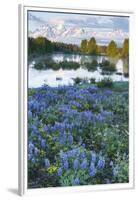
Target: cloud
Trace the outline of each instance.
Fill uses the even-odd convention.
[[[64,20],[60,18],[55,18],[57,19],[53,18],[55,19],[51,19],[49,23],[51,23],[53,25],[59,25],[57,24],[64,25],[65,24],[65,20]]]
[[[30,11],[29,14],[29,19],[36,21],[39,23],[48,23],[49,25],[52,24],[52,25],[59,24],[69,26],[77,26],[85,28],[87,27],[90,28],[101,28],[120,29],[128,32],[129,30],[129,22],[128,17],[111,16],[93,15],[75,14],[56,13],[44,12],[38,12]]]
[[[97,23],[101,25],[102,23],[102,25],[105,24],[109,26],[110,26],[114,23],[113,22],[112,18],[103,16],[99,16],[101,17],[97,17]]]

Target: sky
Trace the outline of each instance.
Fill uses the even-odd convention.
[[[51,26],[57,25],[57,24],[63,27],[64,26],[69,29],[70,28],[74,28],[78,27],[88,31],[87,32],[87,38],[90,34],[92,35],[93,33],[95,37],[100,40],[109,40],[109,37],[114,40],[121,41],[127,37],[129,36],[129,17],[115,16],[111,16],[93,15],[83,14],[55,13],[35,11],[29,11],[29,31],[33,32],[34,31],[38,29],[39,29],[40,25],[45,24],[47,24]],[[71,35],[69,36],[68,34],[68,37],[72,37]]]

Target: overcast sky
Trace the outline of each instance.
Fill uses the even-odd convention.
[[[33,15],[34,19],[35,17],[38,21],[50,24],[54,24],[52,25],[59,23],[63,24],[67,26],[77,26],[75,25],[82,27],[105,29],[111,29],[109,30],[119,29],[123,31],[128,32],[129,30],[129,18],[127,17],[106,16],[97,15],[93,15],[75,14],[55,13],[30,11],[29,14],[29,15]],[[33,24],[32,29],[34,29],[38,28],[37,25],[38,24]]]
[[[60,26],[68,28],[82,28],[87,32],[86,36],[85,33],[80,39],[77,35],[76,38],[72,36],[72,32],[68,33],[68,34],[65,39],[59,36],[56,39],[56,41],[61,41],[69,43],[73,43],[75,42],[79,44],[82,38],[83,39],[88,39],[93,36],[94,36],[99,43],[108,44],[111,40],[115,40],[119,46],[123,43],[124,39],[129,37],[129,17],[117,16],[94,15],[82,14],[62,13],[49,12],[43,11],[45,12],[37,11],[28,11],[29,27],[29,32],[31,32],[35,31],[44,25],[56,26]]]

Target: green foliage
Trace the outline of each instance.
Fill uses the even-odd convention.
[[[94,37],[92,37],[88,42],[88,54],[95,55],[98,53],[98,47],[96,43],[96,41]]]
[[[88,48],[88,44],[86,39],[81,41],[81,45],[80,49],[81,53],[87,53]]]
[[[115,64],[111,63],[109,62],[111,61],[105,60],[101,60],[103,61],[99,64],[101,68],[103,73],[106,72],[115,72],[116,70]]]
[[[95,78],[90,78],[90,83],[95,83]]]
[[[123,49],[117,47],[116,43],[113,41],[110,42],[108,46],[99,46],[96,44],[96,40],[93,36],[89,41],[85,39],[81,41],[80,48],[78,45],[72,44],[68,44],[60,42],[52,42],[46,38],[45,37],[41,37],[33,38],[29,37],[28,40],[28,53],[29,55],[40,54],[44,54],[48,52],[52,52],[54,51],[68,53],[78,53],[94,55],[101,54],[107,54],[108,56],[113,58],[121,54],[123,58],[129,57],[128,56],[129,43],[128,39],[125,39],[123,46]]]
[[[114,58],[118,56],[118,52],[117,43],[116,45],[115,41],[112,40],[109,44],[107,48],[107,55],[112,58]]]
[[[33,188],[62,186],[83,185],[87,185],[117,183],[127,183],[129,180],[129,150],[128,107],[129,96],[128,93],[128,83],[120,82],[115,82],[110,90],[103,87],[97,88],[96,84],[82,84],[71,86],[64,86],[53,88],[46,86],[28,90],[29,98],[28,106],[29,110],[28,121],[28,174],[28,187]],[[47,168],[45,164],[45,158],[49,158],[50,164]],[[71,141],[68,136],[73,136]],[[78,165],[74,164],[77,159]],[[96,155],[93,158],[92,155]]]
[[[52,43],[47,39],[43,37],[38,37],[35,39],[36,51],[41,54],[48,52],[51,52],[53,49]]]
[[[92,62],[86,62],[82,65],[86,66],[84,67],[88,69],[88,71],[95,71],[97,68],[98,64],[97,60],[94,59]]]
[[[129,39],[125,39],[123,45],[122,51],[122,55],[120,55],[124,58],[128,58],[129,56]]]
[[[98,54],[99,54],[102,55],[100,54],[106,55],[107,50],[107,46],[99,46],[98,44]]]
[[[52,42],[46,38],[45,37],[41,37],[33,38],[29,37],[28,40],[28,53],[29,55],[38,54],[43,54],[48,53],[53,51],[57,51],[61,52],[61,51],[65,53],[78,53],[79,51],[79,47],[76,45],[72,44],[68,44],[57,42]]]
[[[47,52],[52,52],[53,50],[53,44],[47,39],[43,37],[36,37],[38,38],[33,39],[35,38],[28,38],[28,48],[29,46],[28,51],[29,55],[35,53],[40,54],[49,53]]]
[[[81,78],[77,77],[73,79],[75,84],[80,84],[82,80]]]
[[[78,62],[70,61],[65,61],[67,60],[60,62],[59,65],[60,65],[62,69],[77,69],[81,66],[80,65]]]
[[[36,69],[40,70],[44,69],[44,67],[43,63],[40,62],[34,65],[35,70]]]
[[[79,47],[77,45],[73,44],[67,44],[59,42],[53,42],[54,51],[68,53],[79,53]]]
[[[102,81],[97,82],[97,86],[100,88],[108,87],[112,87],[113,86],[113,82],[112,79],[108,78],[105,78],[101,80]]]
[[[58,70],[62,68],[63,69],[75,69],[75,70],[79,68],[80,66],[81,65],[77,62],[70,61],[66,61],[56,62],[51,59],[47,59],[43,61],[35,64],[34,67],[35,68],[40,70],[43,69],[49,69]]]

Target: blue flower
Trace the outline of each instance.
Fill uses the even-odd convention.
[[[73,183],[71,184],[75,185],[79,185],[80,183],[80,181],[78,177],[76,177],[73,181]]]
[[[117,166],[113,168],[113,176],[116,177],[117,176],[119,172],[119,169],[118,164]]]
[[[94,163],[91,163],[90,168],[90,176],[93,177],[96,175],[97,170],[94,165]]]
[[[63,172],[62,168],[60,167],[58,170],[58,176],[61,177]]]
[[[96,154],[93,152],[91,152],[91,158],[92,162],[94,162],[95,164],[96,160]]]
[[[110,164],[108,165],[113,166],[113,161],[110,161]]]
[[[34,152],[35,156],[37,156],[39,152],[38,148],[36,147],[35,146]]]
[[[86,156],[85,152],[83,152],[85,151],[81,152],[81,160],[83,160]]]
[[[75,148],[67,152],[67,154],[69,158],[74,157],[78,156],[77,157],[80,155],[80,148]]]
[[[35,158],[32,158],[31,160],[34,165],[36,161]]]
[[[103,158],[99,159],[97,166],[98,169],[103,169],[105,166],[105,160],[106,159]]]
[[[49,159],[46,158],[44,161],[45,162],[45,166],[46,168],[50,167],[50,163]]]
[[[75,159],[73,163],[73,167],[75,171],[78,170],[79,164],[79,163],[78,159]]]
[[[68,140],[71,146],[73,143],[73,137],[71,133],[70,135],[69,133]]]
[[[32,118],[32,113],[29,109],[28,113],[28,117],[31,118]]]
[[[28,146],[29,148],[29,152],[32,153],[35,147],[33,143],[31,142],[30,141]]]
[[[28,160],[31,160],[32,158],[32,154],[29,153],[28,156]]]
[[[67,154],[62,152],[61,154],[60,152],[60,156],[63,161],[63,162],[68,160],[68,158]]]
[[[101,115],[103,114],[99,113],[96,118],[97,122],[101,123],[102,122],[105,120],[105,117]]]
[[[44,149],[46,146],[46,141],[47,140],[43,139],[41,141],[41,147]]]
[[[69,166],[68,161],[67,160],[63,162],[63,166],[65,170],[68,170]]]
[[[85,158],[82,162],[80,166],[82,168],[80,169],[84,169],[83,170],[87,168],[88,162],[87,164],[87,159]]]
[[[86,146],[85,143],[82,143],[82,145],[85,149]]]

